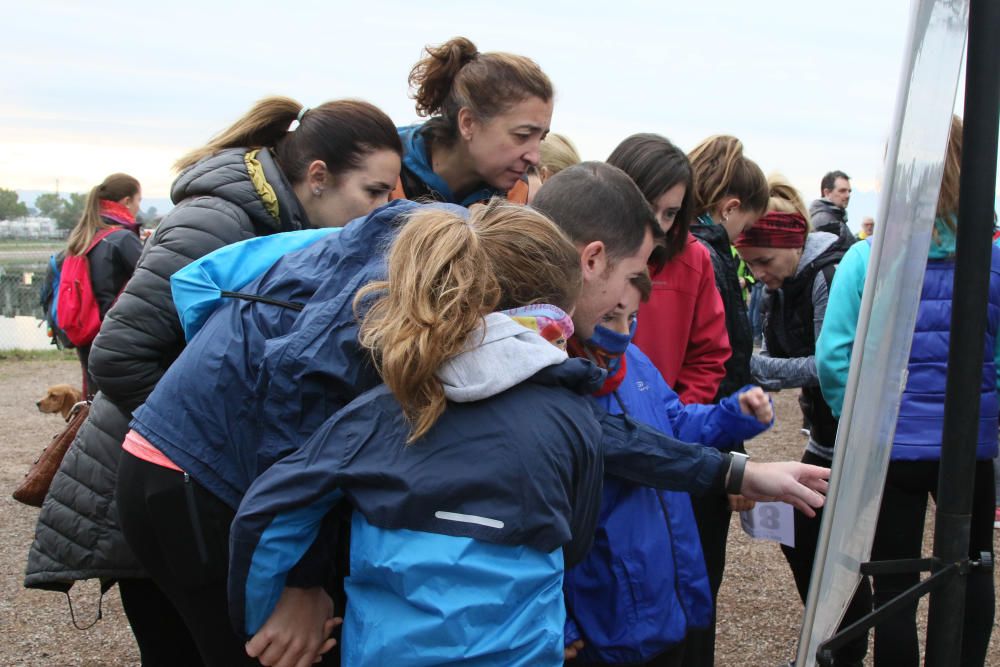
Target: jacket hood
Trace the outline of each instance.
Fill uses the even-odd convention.
[[[193,197],[208,196],[220,198],[240,207],[250,218],[254,225],[268,233],[290,231],[312,227],[301,205],[269,149],[234,148],[222,151],[197,163],[178,176],[171,189],[171,199],[176,204]]]
[[[437,376],[444,386],[445,394],[449,400],[457,402],[470,402],[485,399],[507,390],[534,376],[545,368],[563,363],[568,357],[567,353],[548,342],[537,333],[519,324],[505,314],[492,312],[484,318],[484,325],[480,331],[471,335],[467,349],[455,357],[446,361],[438,371]]]
[[[819,216],[820,220],[813,220],[813,224],[817,226],[834,222],[847,222],[847,213],[845,209],[824,198],[814,200],[810,205],[809,212],[811,218],[815,218]]]
[[[821,255],[838,241],[839,236],[826,232],[812,232],[807,236],[805,245],[797,267],[795,275],[797,276],[814,260]]]
[[[438,194],[441,200],[451,203],[468,206],[474,203],[488,200],[494,196],[504,196],[507,192],[485,185],[468,194],[459,201],[442,178],[434,172],[430,162],[425,138],[422,130],[424,124],[415,124],[397,128],[404,149],[403,166],[419,178],[430,189]]]

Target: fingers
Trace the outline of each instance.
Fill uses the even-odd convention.
[[[564,660],[570,660],[576,658],[579,652],[584,646],[583,640],[577,640],[564,648]]]

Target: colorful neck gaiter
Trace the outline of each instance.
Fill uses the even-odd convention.
[[[134,232],[137,232],[138,226],[133,215],[129,209],[120,203],[110,200],[101,199],[99,203],[100,205],[100,215],[113,221]]]
[[[503,311],[501,312],[523,326],[536,332],[555,346],[565,350],[568,341],[572,336],[574,329],[571,317],[558,307],[548,304],[534,304]]]
[[[597,324],[592,337],[582,342],[577,338],[570,339],[569,349],[571,356],[587,358],[599,367],[607,370],[608,375],[603,386],[595,395],[602,396],[613,392],[619,388],[627,373],[625,353],[635,333],[637,321],[633,321],[628,334],[623,334]]]

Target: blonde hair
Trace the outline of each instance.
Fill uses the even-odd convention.
[[[466,349],[468,338],[480,329],[485,314],[534,303],[547,303],[571,311],[583,285],[578,251],[558,227],[541,214],[529,208],[496,201],[471,213],[468,221],[449,211],[434,207],[421,208],[409,218],[388,252],[387,279],[364,286],[353,301],[356,313],[371,305],[363,316],[359,336],[361,345],[369,350],[384,381],[399,402],[411,427],[408,444],[425,435],[446,408],[446,397],[436,373],[443,363]]]
[[[695,215],[712,214],[729,196],[740,199],[740,210],[764,213],[768,203],[768,186],[766,177],[758,165],[743,155],[743,144],[738,138],[728,135],[716,135],[706,139],[689,153],[694,179]]]
[[[800,194],[781,173],[772,173],[767,180],[769,191],[769,196],[767,212],[797,213],[806,220],[808,230],[811,230],[810,217],[806,206]]]
[[[116,202],[135,195],[141,190],[139,181],[130,175],[122,173],[116,173],[109,176],[100,184],[91,189],[87,196],[82,217],[74,227],[68,238],[67,245],[67,255],[81,255],[85,254],[95,235],[102,229],[110,227],[100,216],[100,205],[101,199]]]
[[[545,170],[543,177],[547,178],[567,168],[581,163],[582,159],[573,143],[565,136],[555,133],[549,133],[540,145],[540,159],[538,171]]]
[[[957,115],[953,115],[951,121],[948,141],[944,164],[944,171],[936,211],[936,217],[942,219],[954,232],[959,212],[959,192],[961,165],[963,122]]]

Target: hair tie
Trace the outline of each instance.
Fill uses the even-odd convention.
[[[295,119],[291,123],[287,131],[292,132],[296,131],[300,125],[305,115],[310,109],[309,107],[303,106],[298,113]]]

